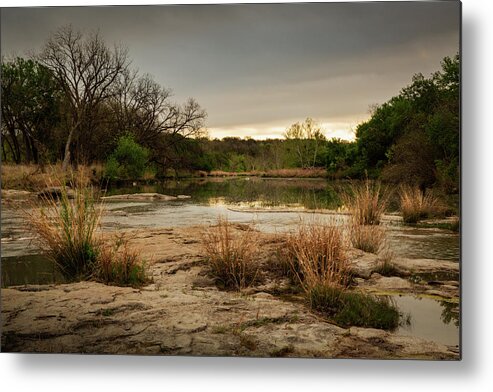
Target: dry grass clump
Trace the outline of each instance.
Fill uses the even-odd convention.
[[[98,165],[86,166],[80,165],[76,171],[70,170],[66,172],[62,170],[61,164],[48,165],[43,167],[32,164],[19,164],[15,165],[9,164],[2,164],[1,169],[1,183],[2,189],[10,189],[34,191],[39,191],[45,189],[49,183],[52,186],[61,186],[76,177],[79,182],[83,180],[85,184],[89,184],[91,179],[95,181],[99,178]]]
[[[399,311],[385,298],[372,296],[348,290],[348,286],[351,281],[351,271],[348,258],[346,254],[346,248],[341,230],[337,227],[324,224],[301,225],[297,233],[290,235],[284,248],[279,252],[291,266],[291,273],[296,277],[304,291],[312,309],[323,314],[338,324],[344,326],[358,326],[387,329],[394,329],[399,323]]]
[[[434,216],[441,215],[444,209],[438,198],[434,196],[429,192],[424,192],[418,187],[402,186],[399,192],[401,212],[402,212],[404,223],[416,223],[423,219]]]
[[[225,177],[248,176],[273,177],[278,178],[323,178],[327,177],[327,172],[325,168],[318,168],[298,168],[276,169],[267,170],[265,171],[253,170],[241,172],[233,172],[218,170],[214,170],[208,173],[207,176],[218,177]]]
[[[86,278],[90,275],[99,254],[101,242],[95,235],[96,230],[99,225],[102,213],[102,206],[94,202],[93,190],[89,188],[76,186],[69,195],[67,186],[63,185],[58,194],[48,193],[40,195],[41,202],[40,206],[35,205],[25,209],[24,212],[29,223],[31,231],[37,234],[37,240],[40,246],[55,263],[63,275],[68,279],[81,278]],[[74,183],[80,183],[83,179],[75,179]]]
[[[302,224],[296,233],[289,235],[285,245],[279,252],[281,257],[290,267],[291,276],[295,278],[306,292],[309,292],[312,287],[319,285],[327,285],[344,287],[348,285],[351,279],[351,273],[343,236],[339,228],[325,224],[312,224]]]
[[[78,280],[93,279],[112,284],[138,286],[142,285],[148,280],[146,267],[144,262],[140,260],[137,251],[131,249],[123,236],[110,245],[102,240],[101,234],[98,230],[103,212],[103,204],[95,201],[94,191],[87,183],[87,178],[83,173],[79,173],[77,177],[73,177],[70,181],[72,188],[63,185],[54,192],[47,192],[40,194],[39,204],[33,204],[23,209],[24,214],[29,224],[29,228],[36,236],[36,240],[41,248],[54,262],[61,274],[68,280]]]
[[[298,178],[312,178],[327,177],[327,170],[324,168],[293,168],[289,169],[276,169],[268,170],[261,174],[262,176],[267,177],[278,177],[287,178],[291,177]]]
[[[211,273],[219,284],[227,288],[233,288],[237,290],[241,290],[253,284],[256,280],[259,268],[257,259],[259,252],[259,245],[255,231],[250,228],[239,233],[234,231],[231,223],[225,218],[220,217],[216,225],[207,229],[202,238],[202,245]]]
[[[382,226],[368,225],[361,225],[354,223],[349,226],[349,234],[351,245],[355,248],[362,250],[369,253],[378,253],[385,243],[386,237],[385,230]]]
[[[367,179],[362,183],[351,183],[350,190],[341,196],[344,203],[348,208],[352,215],[353,221],[360,225],[379,225],[382,216],[387,207],[391,193],[389,189],[382,187],[381,183]]]
[[[138,250],[130,248],[128,237],[127,239],[124,234],[116,236],[112,246],[108,246],[102,247],[93,274],[95,279],[107,284],[113,284],[121,286],[126,286],[139,287],[149,281],[146,263],[140,258]]]

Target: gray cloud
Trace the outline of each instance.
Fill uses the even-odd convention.
[[[108,43],[118,42],[127,46],[135,67],[152,74],[161,83],[173,89],[177,101],[194,96],[209,113],[208,124],[211,129],[255,125],[261,134],[262,124],[277,124],[282,127],[308,116],[327,122],[352,122],[361,120],[370,104],[383,102],[398,92],[416,72],[428,74],[438,69],[442,57],[454,55],[459,49],[460,2],[435,2],[220,5],[103,7],[22,8],[2,9],[1,25],[2,53],[7,55],[39,50],[50,34],[60,26],[69,23],[80,29],[99,29]]]

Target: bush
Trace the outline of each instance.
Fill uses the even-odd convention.
[[[42,204],[40,209],[35,206],[23,210],[29,222],[31,230],[36,234],[40,246],[55,263],[58,268],[67,279],[86,278],[90,275],[99,255],[100,242],[94,234],[99,224],[102,212],[102,206],[95,204],[92,189],[80,186],[81,180],[80,178],[75,181],[76,187],[70,194],[66,185],[61,186],[58,192],[46,192],[40,195]]]
[[[379,225],[381,217],[387,206],[391,193],[387,188],[382,188],[381,183],[366,179],[364,183],[352,183],[349,192],[346,192],[342,197],[344,203],[348,208],[351,213],[352,217],[354,223],[360,225]]]
[[[400,206],[404,222],[414,224],[423,219],[443,214],[444,210],[439,201],[439,200],[430,193],[425,193],[418,187],[402,186],[399,193],[400,197]]]
[[[137,143],[132,135],[128,134],[118,138],[117,147],[107,160],[105,174],[107,178],[114,179],[118,178],[123,179],[137,179],[142,177],[145,172],[149,154],[148,150]]]
[[[285,246],[279,250],[281,261],[289,266],[290,275],[299,282],[305,291],[309,291],[311,287],[322,284],[327,285],[345,286],[349,284],[351,276],[348,259],[346,255],[345,246],[342,234],[339,228],[323,224],[318,225],[312,224],[310,225],[301,225],[297,233],[289,235]]]
[[[312,309],[320,312],[334,320],[336,323],[344,327],[355,326],[369,328],[390,329],[395,329],[399,324],[399,313],[395,306],[393,306],[387,298],[372,296],[361,293],[349,292],[336,287],[325,285],[318,285],[313,287],[309,290],[308,295]]]
[[[233,288],[240,291],[254,283],[257,277],[258,269],[256,258],[258,256],[259,248],[255,233],[252,229],[248,229],[239,233],[234,233],[231,222],[224,218],[219,218],[216,226],[209,228],[202,237],[202,245],[212,275],[216,281],[226,288]]]

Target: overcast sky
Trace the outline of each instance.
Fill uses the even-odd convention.
[[[105,7],[3,8],[1,16],[1,47],[3,55],[19,55],[39,51],[51,32],[66,24],[85,30],[99,29],[107,44],[120,43],[128,47],[133,66],[143,73],[151,73],[158,82],[172,89],[177,103],[193,96],[208,113],[207,126],[212,137],[249,136],[256,138],[279,137],[291,123],[311,117],[323,124],[327,137],[351,137],[350,130],[369,117],[368,110],[370,105],[384,102],[399,92],[401,88],[410,83],[413,74],[419,72],[427,75],[439,69],[443,56],[453,56],[459,49],[460,3],[453,1],[429,2],[221,5]]]

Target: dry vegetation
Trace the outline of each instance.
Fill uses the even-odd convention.
[[[283,261],[288,264],[291,274],[307,293],[316,285],[327,285],[340,287],[344,287],[348,285],[350,281],[350,272],[349,261],[346,254],[346,247],[342,233],[338,227],[325,224],[304,224],[300,226],[297,232],[288,236],[285,247],[281,249],[279,253]]]
[[[373,181],[366,179],[366,181],[361,183],[352,183],[349,191],[342,195],[342,198],[344,203],[351,213],[354,223],[360,225],[379,225],[382,216],[387,207],[391,193],[389,189],[384,187],[378,182]]]
[[[384,246],[386,237],[385,229],[381,226],[371,225],[360,225],[356,223],[352,223],[349,227],[349,234],[351,245],[355,248],[362,250],[369,253],[378,253],[380,249]]]
[[[103,205],[95,201],[94,191],[87,183],[88,179],[83,173],[79,173],[77,177],[73,177],[70,181],[72,189],[62,184],[57,192],[46,192],[40,195],[40,202],[31,204],[23,207],[23,212],[30,229],[36,236],[36,241],[47,256],[51,258],[64,277],[69,280],[75,280],[94,279],[113,284],[138,286],[146,282],[146,267],[143,261],[139,258],[138,253],[130,248],[127,240],[121,237],[112,242],[103,241],[101,235],[98,231],[103,210]],[[53,186],[54,182],[50,177],[48,185]]]
[[[292,168],[290,169],[275,169],[263,171],[258,171],[230,172],[226,171],[216,170],[211,171],[208,175],[213,177],[248,176],[272,177],[275,178],[323,178],[327,177],[327,172],[325,168]]]
[[[60,186],[70,181],[75,177],[87,184],[91,182],[98,182],[102,177],[103,169],[102,165],[94,164],[89,166],[79,165],[76,170],[63,171],[60,163],[58,164],[43,166],[37,165],[19,164],[15,165],[11,164],[1,164],[1,183],[2,189],[9,189],[33,191],[39,191],[44,189],[48,186]]]
[[[416,223],[423,219],[443,215],[444,209],[438,198],[429,192],[424,192],[418,187],[402,186],[399,191],[400,201],[400,206],[403,217],[404,223]]]
[[[220,217],[216,225],[209,228],[204,232],[202,240],[202,247],[212,275],[218,283],[226,288],[232,288],[240,291],[254,283],[257,277],[258,271],[257,257],[259,252],[259,245],[256,237],[256,233],[253,229],[249,228],[239,233],[235,231],[232,224],[225,218]]]
[[[66,278],[85,278],[89,277],[98,255],[98,251],[101,246],[101,240],[96,235],[96,229],[99,225],[102,213],[102,206],[95,203],[92,189],[85,187],[76,187],[70,195],[67,186],[63,185],[59,194],[51,193],[46,193],[40,196],[42,202],[38,205],[33,205],[23,209],[30,229],[34,233],[40,246],[50,258],[54,260],[59,269]],[[85,180],[78,178],[79,183]]]
[[[279,250],[279,255],[290,267],[290,275],[294,276],[303,289],[312,309],[328,317],[338,324],[344,326],[359,326],[388,329],[394,329],[399,323],[399,314],[397,310],[387,299],[363,294],[349,290],[348,287],[352,280],[352,273],[346,251],[346,245],[340,228],[324,224],[301,225],[298,231],[288,237],[285,247]]]
[[[129,244],[129,240],[124,235],[117,235],[112,242],[108,245],[101,247],[97,263],[93,273],[95,279],[107,284],[113,284],[121,286],[140,286],[149,281],[145,262],[141,260],[139,250],[132,248]]]

